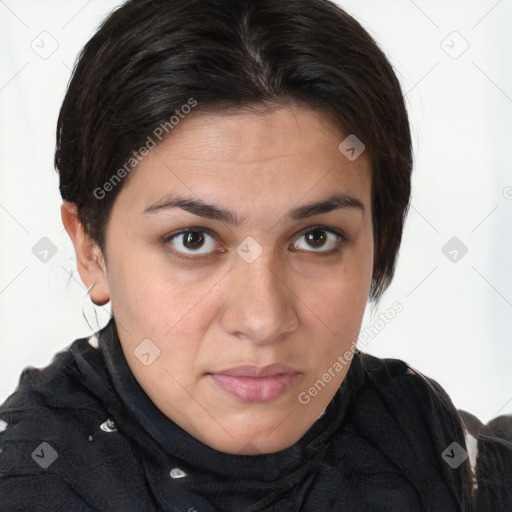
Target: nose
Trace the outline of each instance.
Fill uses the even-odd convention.
[[[222,316],[222,324],[225,331],[242,339],[249,339],[258,344],[265,345],[281,340],[284,336],[296,330],[299,322],[294,306],[296,302],[294,293],[286,280],[286,276],[280,264],[273,260],[272,255],[266,255],[265,251],[254,261],[249,263],[239,256],[229,274],[229,280],[226,284],[227,290],[227,300]]]

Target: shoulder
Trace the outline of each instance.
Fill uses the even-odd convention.
[[[374,395],[377,400],[384,401],[390,405],[397,401],[397,405],[400,409],[405,411],[414,418],[418,418],[427,414],[429,419],[435,421],[440,415],[443,422],[448,422],[456,430],[462,430],[462,421],[448,394],[439,383],[421,373],[402,360],[389,358],[383,359],[358,351],[358,364],[360,368],[363,392]]]
[[[460,411],[466,428],[469,451],[469,456],[474,473],[475,498],[477,510],[512,510],[512,415],[506,414],[495,417],[485,425],[475,416],[465,411]]]
[[[124,462],[127,476],[137,470],[130,470],[129,460],[118,460],[119,454],[130,453],[128,440],[121,436],[112,436],[100,427],[110,416],[104,403],[83,384],[84,379],[77,360],[81,358],[92,365],[101,363],[95,347],[86,338],[75,341],[64,350],[56,354],[50,364],[43,368],[28,367],[23,370],[17,388],[0,407],[0,502],[10,510],[109,510],[106,497],[114,491],[105,488],[116,484],[119,491],[127,489],[121,483],[114,480],[120,472],[113,470],[117,463]]]
[[[469,510],[471,499],[471,470],[467,456],[463,424],[457,410],[446,392],[436,381],[421,374],[405,362],[397,359],[382,359],[357,351],[353,361],[354,373],[358,375],[359,384],[353,398],[350,414],[351,427],[370,442],[408,478],[415,481],[432,500],[436,495],[442,492],[449,494],[460,510]]]
[[[462,421],[457,410],[449,396],[439,383],[416,370],[404,361],[396,359],[382,359],[360,352],[357,353],[361,384],[358,395],[362,408],[373,408],[385,417],[392,418],[394,425],[415,439],[421,439],[423,443],[441,450],[438,455],[452,442],[457,441],[464,447],[464,430]],[[414,443],[419,448],[419,443]]]
[[[88,339],[83,338],[75,341],[63,350],[55,354],[50,364],[42,368],[38,368],[31,366],[25,368],[22,372],[15,390],[0,407],[0,418],[3,422],[4,430],[0,439],[2,444],[8,441],[14,434],[20,439],[24,437],[31,438],[35,435],[51,430],[56,438],[70,433],[66,430],[74,421],[83,421],[83,415],[98,414],[101,409],[101,405],[86,386],[82,384],[79,371],[76,364],[77,354],[86,354],[93,365],[96,349],[88,343]]]

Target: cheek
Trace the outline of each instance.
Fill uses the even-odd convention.
[[[317,281],[317,286],[308,285],[308,289],[302,291],[309,313],[302,318],[308,318],[310,337],[316,340],[315,349],[309,356],[315,367],[315,374],[322,373],[332,366],[339,357],[355,349],[368,299],[371,282],[372,264],[372,244],[365,244],[365,250],[361,252],[355,251],[351,256],[346,258],[344,264],[334,268],[329,276]],[[344,373],[337,374],[339,380]],[[304,350],[309,350],[307,345]]]
[[[108,267],[108,279],[112,309],[117,322],[121,323],[135,340],[142,336],[151,338],[157,334],[161,335],[163,327],[159,327],[158,322],[171,321],[164,312],[169,301],[176,304],[177,298],[173,301],[172,293],[176,293],[175,289],[163,280],[161,268],[149,264],[142,251],[129,250],[122,243],[117,245]]]
[[[124,331],[124,339],[132,350],[143,340],[148,338],[156,342],[161,351],[162,359],[171,361],[189,359],[193,360],[198,349],[198,344],[194,341],[200,339],[213,317],[212,299],[214,283],[219,280],[210,275],[194,282],[183,282],[163,261],[156,261],[149,252],[145,257],[144,251],[134,252],[111,261],[109,268],[109,280],[112,308],[116,321]],[[115,254],[123,255],[122,250]]]
[[[331,268],[305,276],[302,282],[299,294],[307,301],[313,311],[318,313],[319,319],[329,328],[333,336],[341,335],[348,330],[352,331],[360,325],[368,299],[371,283],[373,264],[373,244],[370,237],[363,237],[353,246],[348,248],[338,264],[334,264]]]
[[[165,276],[165,269],[138,264],[127,257],[116,266],[108,278],[112,283],[111,292],[112,309],[118,325],[124,353],[135,376],[146,392],[153,398],[175,394],[181,400],[187,397],[180,395],[180,384],[192,389],[194,375],[192,370],[199,350],[203,327],[199,322],[207,321],[207,312],[204,305],[199,299],[201,295],[198,286],[186,289],[181,285],[173,282],[170,276]],[[146,368],[137,357],[138,348],[145,339],[151,340],[158,348],[159,354],[155,362]]]
[[[322,334],[328,346],[338,347],[349,345],[358,334],[367,301],[368,287],[365,280],[356,279],[353,275],[348,275],[341,271],[339,276],[333,277],[322,287],[314,292],[312,290],[305,301],[308,308],[315,314],[310,316],[318,334]]]

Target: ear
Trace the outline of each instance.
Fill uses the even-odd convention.
[[[92,301],[98,305],[105,305],[110,299],[105,261],[101,250],[97,243],[92,240],[86,233],[78,217],[76,204],[65,201],[61,207],[61,215],[63,224],[75,248],[78,271],[84,285],[88,288],[93,285],[89,292]]]

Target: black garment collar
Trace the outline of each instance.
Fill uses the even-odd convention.
[[[114,318],[99,333],[99,351],[104,362],[114,391],[120,403],[111,403],[110,411],[119,428],[141,447],[141,457],[148,470],[151,485],[157,487],[170,478],[162,472],[155,473],[155,466],[176,466],[188,476],[180,480],[180,485],[184,485],[195,491],[216,494],[235,494],[243,492],[267,497],[265,501],[270,500],[269,491],[277,500],[278,494],[291,491],[296,486],[305,494],[312,483],[334,436],[342,427],[352,391],[362,382],[362,372],[359,358],[355,357],[345,380],[332,399],[324,413],[296,443],[279,452],[251,456],[227,454],[209,447],[193,437],[164,415],[149,398],[134,377],[122,352]]]

